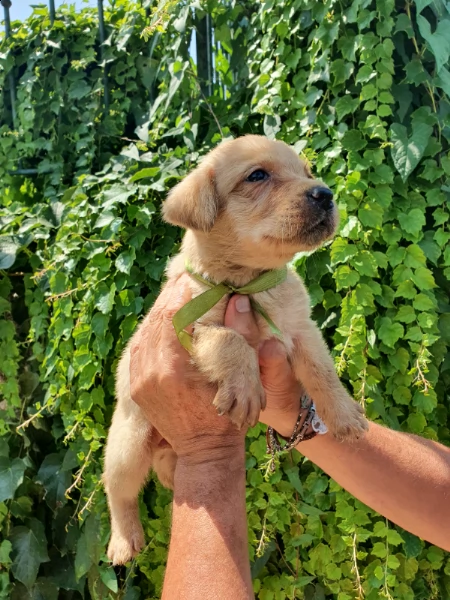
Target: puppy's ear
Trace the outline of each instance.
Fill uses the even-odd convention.
[[[171,190],[162,208],[163,218],[168,222],[186,229],[192,229],[208,233],[212,228],[219,211],[219,202],[214,183],[214,171],[211,166],[201,165]]]

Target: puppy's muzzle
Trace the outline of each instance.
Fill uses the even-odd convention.
[[[312,203],[316,208],[319,208],[326,212],[332,211],[334,207],[333,198],[333,194],[331,190],[325,187],[315,187],[308,191],[307,194],[308,201]]]

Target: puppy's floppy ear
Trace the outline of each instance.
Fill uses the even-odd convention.
[[[212,228],[219,211],[219,201],[214,182],[214,171],[211,166],[202,164],[171,190],[162,208],[163,218],[168,222],[175,225],[208,233]]]

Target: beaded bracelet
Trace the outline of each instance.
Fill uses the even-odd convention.
[[[275,459],[276,453],[287,452],[293,449],[299,442],[311,439],[317,435],[326,433],[328,430],[326,426],[317,414],[314,404],[308,395],[304,394],[301,399],[301,408],[295,424],[293,432],[289,438],[286,438],[277,433],[273,428],[269,426],[266,433],[267,453],[272,455],[270,469],[273,473],[275,469]],[[279,440],[280,436],[287,442],[283,447]],[[312,431],[307,431],[311,425]],[[306,414],[303,409],[307,409]]]

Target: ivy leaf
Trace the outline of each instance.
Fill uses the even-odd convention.
[[[397,404],[406,405],[410,403],[412,395],[410,389],[404,386],[399,386],[395,388],[393,392],[393,396]]]
[[[103,194],[104,196],[103,209],[107,209],[119,203],[126,203],[129,197],[136,193],[136,186],[126,186],[122,184],[116,184],[107,189]]]
[[[412,306],[408,305],[404,305],[399,308],[399,309],[395,317],[396,320],[406,323],[411,323],[415,321],[417,317],[415,312]]]
[[[331,264],[335,265],[339,263],[345,263],[353,256],[357,254],[358,250],[357,245],[349,244],[347,240],[342,238],[336,238],[331,247],[330,258],[331,256]]]
[[[424,253],[422,249],[419,245],[412,244],[406,248],[405,265],[409,267],[416,268],[426,265],[426,258]]]
[[[418,13],[420,13],[428,6],[434,1],[432,0],[415,0],[415,2],[416,8]]]
[[[281,129],[281,120],[278,114],[272,115],[265,115],[264,120],[263,126],[264,130],[264,134],[270,139],[275,139],[276,135]]]
[[[436,309],[436,303],[430,297],[423,293],[419,293],[413,300],[413,305],[416,310],[423,311],[432,311]]]
[[[446,344],[450,346],[450,313],[445,313],[440,316],[438,326],[441,337]]]
[[[0,238],[0,269],[8,269],[14,264],[18,250],[20,249],[20,245],[14,238],[10,236],[2,235]]]
[[[58,600],[59,590],[57,586],[47,578],[41,577],[37,579],[37,580],[29,590],[26,587],[19,583],[15,584],[12,591],[11,600]]]
[[[50,560],[47,553],[47,542],[43,524],[33,517],[30,521],[30,527],[20,526],[13,529],[10,538],[12,544],[13,562],[11,569],[15,577],[29,588],[33,585],[36,580],[39,567],[42,562],[46,562]]]
[[[109,225],[116,218],[114,214],[115,213],[113,213],[109,211],[104,211],[98,218],[94,225],[94,228],[102,228]]]
[[[10,541],[5,539],[0,544],[0,565],[7,566],[9,566],[12,561],[11,562],[10,554],[12,550],[12,545]]]
[[[412,276],[412,280],[419,289],[420,290],[430,290],[436,287],[436,284],[432,272],[426,268],[422,267],[417,269],[416,269]]]
[[[416,434],[421,434],[425,428],[427,424],[426,418],[422,414],[418,413],[413,413],[409,415],[407,420],[409,431]]]
[[[395,297],[402,297],[407,299],[411,299],[415,297],[416,293],[417,293],[412,281],[408,280],[402,282],[398,287],[395,293]]]
[[[306,576],[300,576],[291,584],[297,587],[302,588],[304,587],[313,581],[317,577],[312,576],[308,576],[304,575]]]
[[[409,139],[406,127],[398,123],[391,125],[391,138],[393,145],[391,149],[391,153],[394,164],[403,181],[406,181],[408,177],[417,166],[424,153],[433,130],[431,126],[426,123],[415,120],[412,124],[412,135]]]
[[[447,96],[450,96],[450,72],[447,68],[443,66],[439,71],[438,75],[436,76],[434,80],[437,86],[441,87],[443,89]]]
[[[78,582],[85,574],[87,574],[92,565],[92,560],[90,556],[89,550],[85,533],[83,531],[78,539],[75,560],[75,576]]]
[[[385,558],[387,554],[387,550],[386,545],[384,542],[376,542],[373,547],[371,553],[376,556],[380,558]]]
[[[442,17],[437,20],[437,26],[434,32],[431,34],[431,26],[428,20],[419,14],[415,17],[421,34],[428,44],[436,60],[436,69],[438,73],[444,65],[448,62],[450,55],[450,18]]]
[[[1,456],[0,459],[0,502],[4,502],[5,500],[12,499],[16,490],[22,482],[26,466],[25,462],[22,459],[16,458],[12,461],[8,458]]]
[[[370,277],[376,277],[378,274],[378,266],[375,258],[372,253],[364,250],[351,259],[351,263],[360,274]]]
[[[345,149],[349,151],[358,151],[365,147],[367,144],[360,131],[354,129],[347,131],[344,135],[342,139],[342,144]]]
[[[111,567],[100,567],[99,569],[100,573],[100,577],[105,586],[109,589],[114,593],[117,593],[118,589],[117,577],[113,568]]]
[[[387,535],[387,539],[388,543],[394,545],[398,545],[404,543],[404,541],[400,534],[394,529],[389,529]]]
[[[407,213],[399,213],[398,220],[401,226],[404,231],[411,234],[416,235],[420,232],[425,224],[425,216],[423,210],[422,212],[419,208],[415,208]]]
[[[363,225],[369,228],[377,229],[381,229],[383,220],[383,216],[384,212],[382,207],[376,204],[372,204],[366,203],[363,207],[358,210],[358,216],[360,220]]]
[[[118,270],[123,273],[129,274],[136,257],[136,253],[134,247],[130,247],[127,251],[121,253],[116,259],[115,264]]]
[[[390,361],[394,366],[397,369],[402,373],[405,373],[409,365],[410,358],[410,354],[405,348],[401,347],[397,349],[395,354],[390,356]]]
[[[80,80],[72,83],[68,92],[68,97],[71,99],[80,99],[88,95],[91,90],[90,86],[88,85],[86,81],[80,79]]]
[[[70,471],[64,471],[62,465],[65,453],[61,454],[54,453],[46,456],[43,461],[36,476],[36,481],[44,486],[45,492],[45,500],[52,509],[62,506],[66,502],[65,493],[71,484],[72,478]]]
[[[145,168],[139,171],[133,175],[130,179],[131,182],[134,182],[144,178],[153,178],[160,172],[160,168],[158,167],[152,167],[148,168]]]
[[[342,265],[335,270],[334,277],[335,277],[337,286],[336,287],[337,290],[344,289],[351,287],[354,287],[359,280],[359,274],[348,266],[346,265]]]
[[[95,298],[95,306],[104,314],[108,314],[111,312],[114,302],[116,287],[115,283],[112,283],[109,289],[105,282],[101,282],[96,291]]]
[[[413,397],[413,405],[421,412],[425,414],[432,413],[436,408],[438,400],[437,399],[436,392],[430,388],[426,394],[424,391],[418,390],[416,391]]]
[[[359,104],[359,99],[355,98],[348,94],[338,99],[335,106],[337,117],[340,122],[346,115],[351,114],[356,110]]]
[[[269,560],[271,556],[276,548],[276,543],[272,540],[267,543],[267,545],[262,556],[257,557],[255,561],[251,566],[251,574],[253,579],[257,578],[260,573]]]
[[[389,317],[383,317],[380,321],[380,326],[377,333],[380,340],[385,344],[390,347],[394,347],[396,342],[404,335],[404,328],[398,323],[393,322]]]
[[[423,542],[416,536],[407,531],[403,531],[402,536],[404,543],[403,547],[407,558],[414,558],[420,555],[422,551],[423,547]]]

